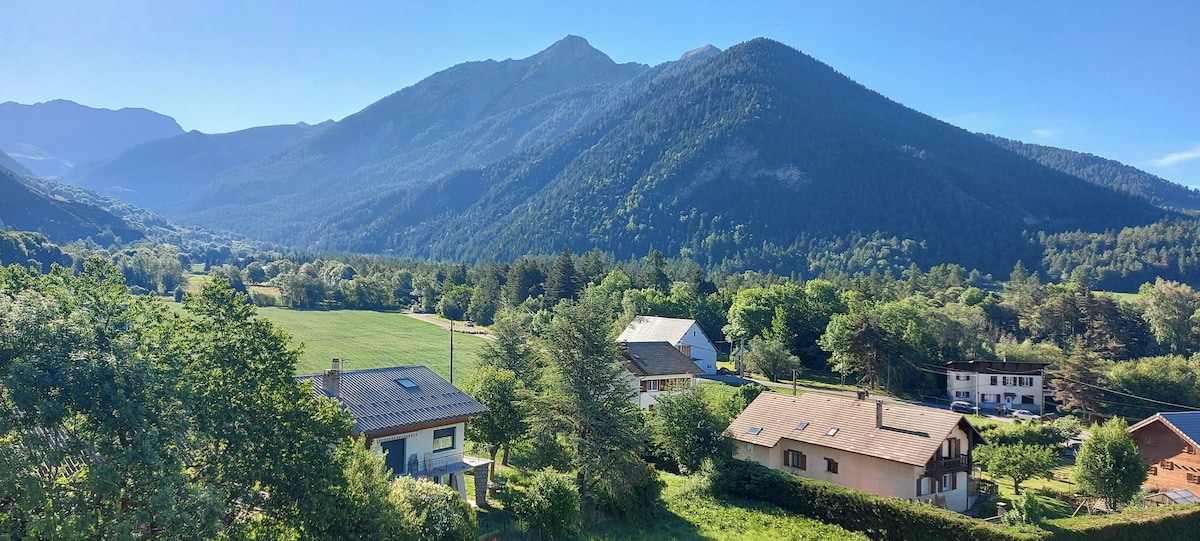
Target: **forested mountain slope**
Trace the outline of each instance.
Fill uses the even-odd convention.
[[[1059,148],[1021,142],[985,134],[978,134],[983,138],[1038,163],[1108,188],[1146,198],[1157,205],[1179,209],[1200,210],[1200,192],[1122,163],[1090,154]]]
[[[19,175],[29,175],[33,173],[30,170],[7,154],[1,151],[0,152],[0,167],[3,167]]]
[[[136,205],[161,212],[168,212],[184,201],[192,191],[207,186],[219,173],[264,157],[301,141],[333,123],[329,122],[315,126],[303,124],[257,127],[224,134],[206,134],[195,131],[138,145],[111,159],[72,168],[60,180]]]
[[[224,173],[179,215],[188,222],[213,227],[223,227],[273,240],[293,241],[302,224],[280,218],[282,212],[305,224],[394,187],[429,181],[438,175],[458,168],[483,166],[513,152],[541,145],[583,124],[612,106],[611,91],[649,68],[639,64],[617,64],[580,37],[568,36],[540,53],[521,60],[471,62],[452,67],[382,99],[315,136],[269,157]]]
[[[26,106],[13,102],[0,103],[0,148],[39,176],[53,178],[63,174],[74,165],[109,158],[137,144],[183,133],[182,129],[173,118],[146,109],[126,108],[115,110],[92,108],[66,100],[55,100]]]
[[[687,255],[707,265],[726,263],[808,271],[810,251],[874,233],[922,245],[915,253],[921,266],[950,261],[987,270],[1007,271],[1016,259],[1038,260],[1041,249],[1028,238],[1033,231],[1098,230],[1154,222],[1165,214],[1144,200],[1125,196],[1024,159],[972,134],[888,100],[794,49],[760,38],[658,78],[601,117],[546,146],[527,150],[488,166],[455,172],[424,188],[381,195],[311,229],[323,248],[441,258],[513,258],[526,253],[553,253],[565,246],[580,252],[596,246],[624,258],[652,249]]]
[[[90,237],[101,244],[106,244],[118,238],[127,242],[142,238],[143,234],[112,213],[95,206],[52,195],[23,183],[15,172],[0,166],[0,223],[5,227],[42,233],[53,242],[62,243]]]

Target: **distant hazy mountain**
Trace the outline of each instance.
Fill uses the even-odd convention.
[[[29,175],[34,174],[27,168],[18,162],[6,153],[0,151],[0,167],[6,168],[15,173],[21,175]]]
[[[950,261],[1002,273],[1018,258],[1039,259],[1041,249],[1029,242],[1029,232],[1112,228],[1153,222],[1165,214],[1144,200],[1111,191],[1015,155],[968,132],[892,102],[792,48],[760,38],[662,76],[591,122],[547,144],[519,152],[491,165],[454,172],[429,185],[378,195],[310,228],[308,233],[322,248],[441,258],[511,258],[528,253],[551,254],[566,246],[579,252],[595,246],[623,257],[645,254],[651,248],[690,256],[705,264],[764,262],[804,272],[817,263],[806,259],[814,246],[873,232],[922,246],[922,266]]]
[[[141,108],[125,108],[118,110],[96,109],[65,100],[56,100],[27,106],[13,102],[0,103],[0,148],[37,175],[50,178],[59,176],[75,165],[111,157],[130,147],[145,142],[182,133],[181,127],[170,117]]]
[[[584,125],[620,101],[612,98],[614,90],[650,68],[639,64],[617,64],[579,37],[569,36],[536,55],[518,60],[469,62],[444,70],[393,94],[348,117],[320,133],[270,157],[223,173],[179,217],[207,227],[226,227],[271,240],[294,240],[301,225],[395,187],[427,182],[446,171],[484,165],[512,153],[545,144]],[[279,219],[283,215],[296,216],[296,222]]]
[[[63,243],[90,237],[99,243],[106,244],[118,238],[124,241],[132,241],[142,238],[143,234],[120,218],[99,207],[53,195],[26,184],[15,172],[0,166],[0,221],[6,227],[43,233],[53,242]]]
[[[142,207],[162,212],[169,211],[187,198],[194,190],[207,186],[219,173],[267,156],[302,140],[332,124],[328,122],[315,126],[304,124],[259,127],[223,134],[206,134],[194,131],[137,145],[110,159],[75,167],[62,176],[60,180]]]
[[[1157,205],[1171,208],[1200,210],[1200,191],[1167,180],[1123,163],[1090,154],[1059,148],[1026,143],[986,134],[978,135],[1000,146],[1041,164],[1107,188],[1146,198]]]

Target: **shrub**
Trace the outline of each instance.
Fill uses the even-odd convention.
[[[601,476],[592,492],[592,498],[597,506],[594,510],[624,518],[644,516],[658,507],[662,491],[665,486],[654,467],[636,458],[617,463],[607,475]]]
[[[446,486],[400,477],[393,481],[391,487],[391,498],[402,511],[406,522],[412,530],[419,532],[420,539],[434,541],[474,541],[478,524],[474,511],[458,492]]]
[[[574,532],[580,522],[580,503],[574,477],[549,469],[543,469],[536,473],[525,491],[516,501],[516,513],[526,528],[539,532],[541,536],[552,539],[561,537]]]

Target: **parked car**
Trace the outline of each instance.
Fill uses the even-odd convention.
[[[966,401],[955,401],[950,404],[950,409],[955,412],[964,413],[979,413],[979,407],[970,402]]]
[[[1040,415],[1035,414],[1027,410],[1020,409],[1016,409],[1011,411],[1010,416],[1015,419],[1022,420],[1033,420],[1040,419]]]
[[[1075,459],[1082,444],[1082,442],[1076,440],[1072,440],[1065,444],[1060,453],[1062,457],[1070,459]]]

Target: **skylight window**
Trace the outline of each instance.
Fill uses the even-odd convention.
[[[761,433],[762,429],[762,427],[752,427],[754,426],[747,428],[746,433],[753,435],[757,435]]]
[[[796,431],[801,431],[805,429],[809,424],[809,422],[800,422],[796,427]]]
[[[395,379],[396,383],[403,387],[407,389],[413,389],[417,388],[417,384],[410,379],[406,378]]]
[[[829,429],[829,431],[825,434],[828,436],[834,436],[839,430],[839,428],[835,427]]]

